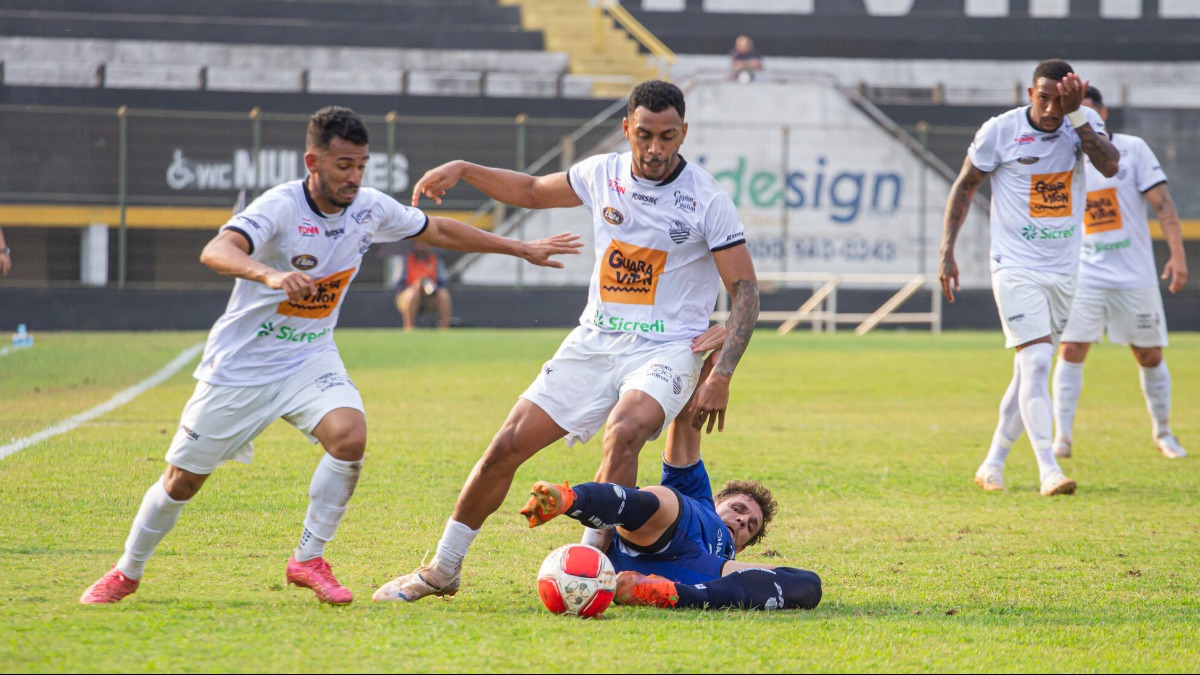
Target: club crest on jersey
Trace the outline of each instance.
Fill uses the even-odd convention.
[[[668,232],[671,239],[677,244],[683,244],[690,237],[690,229],[687,224],[679,220],[671,220]]]
[[[307,254],[304,254],[293,257],[291,261],[292,266],[300,270],[305,271],[315,268],[318,264],[318,259],[311,255]]]
[[[302,222],[299,226],[299,233],[305,237],[314,237],[320,232],[319,228],[308,218],[302,218]]]
[[[621,225],[624,221],[624,215],[613,207],[605,207],[602,212],[605,220],[609,223],[615,226]]]
[[[373,235],[369,233],[362,235],[359,245],[359,254],[364,255],[370,248],[373,242]]]
[[[692,196],[681,191],[675,191],[673,195],[675,199],[675,206],[684,211],[690,213],[695,213],[697,205],[696,199]]]
[[[626,188],[621,184],[619,180],[610,178],[607,182],[609,189],[622,195],[626,193]]]

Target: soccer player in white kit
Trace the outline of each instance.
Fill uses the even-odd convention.
[[[1057,457],[1070,457],[1073,443],[1073,425],[1083,382],[1083,365],[1091,342],[1098,342],[1106,331],[1111,342],[1129,345],[1139,366],[1142,390],[1152,423],[1152,440],[1161,454],[1174,460],[1188,455],[1171,431],[1169,420],[1171,408],[1171,379],[1162,351],[1167,345],[1167,330],[1147,218],[1147,203],[1154,209],[1170,252],[1160,279],[1167,280],[1172,294],[1186,287],[1188,272],[1179,219],[1158,159],[1143,139],[1125,134],[1113,134],[1111,140],[1120,153],[1120,169],[1114,177],[1105,178],[1089,164],[1087,168],[1088,195],[1078,285],[1064,333],[1052,384],[1056,432],[1054,450]],[[1082,104],[1094,109],[1107,121],[1108,111],[1098,90],[1089,86]]]
[[[527,208],[586,206],[593,222],[597,259],[589,289],[589,300],[577,326],[523,394],[466,481],[431,562],[378,588],[373,600],[412,602],[427,595],[452,596],[459,588],[463,558],[487,517],[500,508],[520,464],[556,441],[585,442],[605,424],[603,459],[595,481],[634,486],[640,449],[678,415],[696,388],[693,427],[723,425],[732,374],[747,346],[758,315],[758,285],[740,219],[731,199],[708,173],[677,154],[687,134],[683,93],[672,84],[653,80],[638,85],[631,94],[623,127],[631,152],[592,156],[567,171],[540,177],[456,161],[427,172],[414,188],[414,205],[421,195],[437,200],[461,179],[497,200]],[[693,341],[705,331],[722,281],[733,301],[724,344],[711,375],[696,387],[703,359]],[[601,544],[597,531],[589,529],[588,543]]]
[[[976,473],[975,480],[985,491],[1005,490],[1002,473],[1009,450],[1023,430],[1028,433],[1039,467],[1042,495],[1073,494],[1077,483],[1064,475],[1052,451],[1052,406],[1048,389],[1054,345],[1065,324],[1075,285],[1086,193],[1083,155],[1089,157],[1100,172],[1108,177],[1117,173],[1119,154],[1104,134],[1104,122],[1094,110],[1080,106],[1087,86],[1064,60],[1047,60],[1037,65],[1029,92],[1030,104],[990,119],[977,132],[960,173],[951,190],[946,209],[939,275],[946,298],[953,303],[959,275],[953,248],[976,191],[986,176],[991,176],[991,269],[994,295],[1008,346],[1016,349],[1013,377],[1001,402],[999,421],[986,459]]]
[[[366,443],[366,423],[362,398],[347,374],[332,336],[343,299],[372,243],[415,238],[446,249],[512,254],[542,266],[563,267],[549,256],[579,251],[578,235],[565,234],[529,243],[503,238],[446,218],[431,217],[361,183],[368,160],[368,137],[361,119],[348,108],[327,107],[314,114],[308,125],[305,160],[309,176],[271,188],[223,226],[201,253],[201,262],[220,273],[238,278],[225,312],[213,326],[195,376],[199,381],[168,451],[166,471],[145,495],[118,563],[82,594],[82,604],[115,603],[137,590],[148,558],[210,474],[227,459],[250,463],[253,453],[252,441],[276,419],[284,418],[325,451],[310,483],[310,502],[299,543],[286,566],[287,582],[312,589],[321,602],[348,604],[353,594],[337,581],[324,557],[324,547],[334,536],[360,475]]]

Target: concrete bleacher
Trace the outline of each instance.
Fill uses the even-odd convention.
[[[566,54],[544,51],[542,33],[523,29],[519,8],[487,0],[215,0],[164,3],[156,0],[6,0],[0,6],[0,84],[14,86],[79,87],[131,89],[438,95],[445,96],[589,97],[593,92],[590,80],[570,73]]]

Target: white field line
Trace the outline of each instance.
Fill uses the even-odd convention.
[[[188,347],[156,373],[135,385],[120,392],[107,401],[25,438],[19,439],[7,445],[0,446],[0,460],[47,439],[70,431],[95,418],[105,414],[129,402],[146,391],[162,383],[192,361],[203,349],[203,342]]]

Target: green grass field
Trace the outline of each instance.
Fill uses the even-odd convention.
[[[612,607],[599,622],[550,616],[536,598],[533,577],[545,553],[580,536],[571,520],[529,531],[516,512],[533,480],[589,480],[599,461],[600,445],[550,447],[523,468],[504,508],[490,520],[469,555],[463,590],[449,603],[430,598],[410,606],[375,606],[368,600],[374,587],[416,566],[435,545],[462,481],[517,397],[566,331],[461,331],[410,334],[378,330],[342,330],[337,333],[345,362],[367,401],[370,431],[367,465],[345,522],[327,552],[338,576],[358,597],[347,609],[318,605],[309,591],[283,587],[283,567],[305,516],[308,480],[321,452],[280,421],[257,440],[254,465],[229,464],[211,479],[152,559],[140,591],[118,606],[81,607],[79,594],[116,560],[142,494],[161,471],[163,454],[194,384],[188,368],[126,406],[0,462],[0,671],[497,671],[709,672],[872,671],[1194,671],[1200,663],[1200,423],[1200,335],[1174,334],[1167,357],[1174,377],[1175,429],[1194,457],[1165,461],[1152,448],[1134,362],[1125,348],[1102,344],[1091,351],[1076,432],[1076,457],[1063,465],[1080,486],[1077,496],[1048,499],[1038,495],[1036,465],[1025,440],[1016,445],[1006,473],[1008,493],[984,494],[971,481],[995,425],[995,409],[1011,374],[1012,358],[997,333],[884,333],[866,337],[758,334],[738,371],[725,433],[705,438],[705,457],[715,481],[757,477],[774,490],[782,511],[765,543],[743,559],[803,566],[823,576],[825,599],[813,612],[704,612]],[[0,356],[0,447],[89,408],[150,375],[203,334],[38,334],[35,348]],[[641,482],[656,483],[661,440],[642,452]]]

